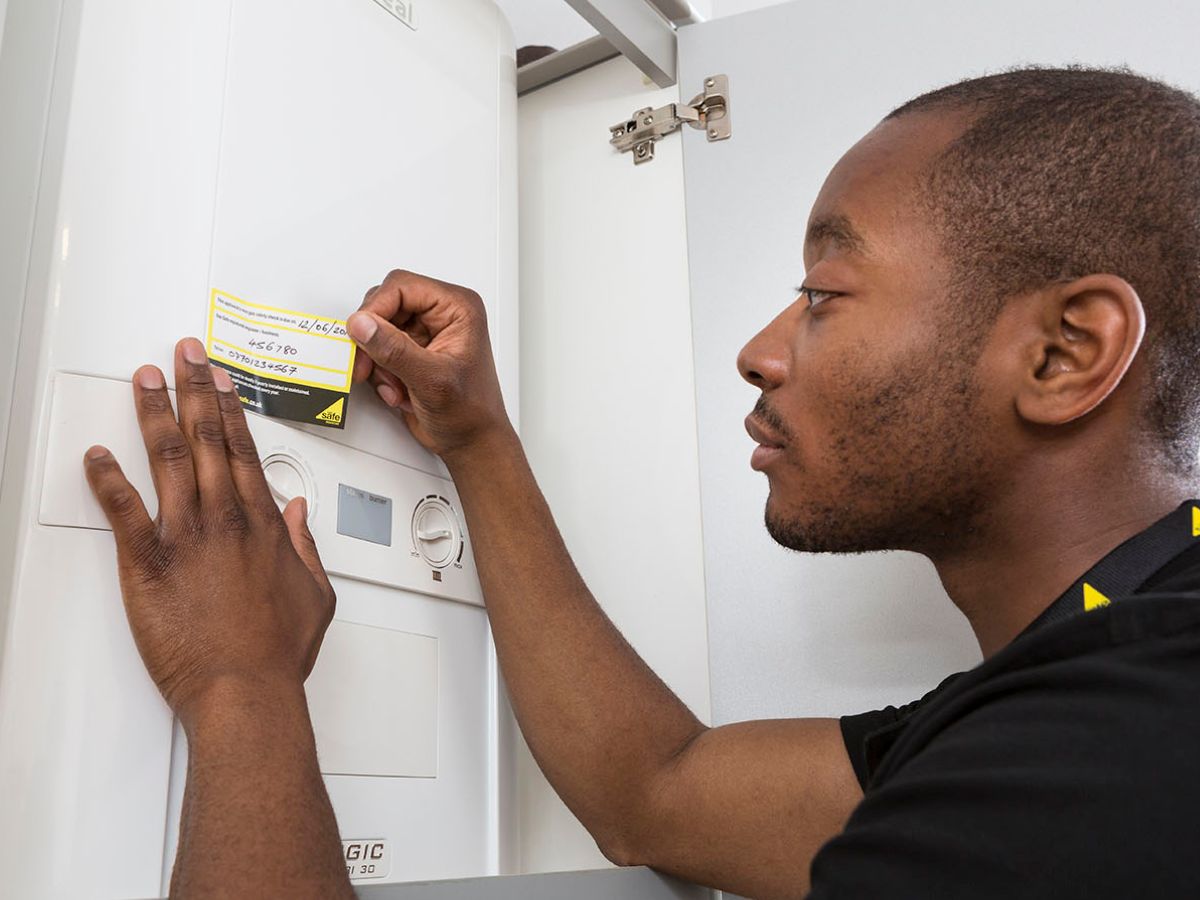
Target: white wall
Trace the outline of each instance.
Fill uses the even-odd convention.
[[[608,127],[640,107],[675,101],[677,91],[655,89],[627,60],[616,59],[524,96],[519,101],[520,191],[521,374],[522,434],[530,459],[578,567],[603,606],[630,642],[701,719],[709,718],[708,669],[680,136],[660,142],[655,161],[635,168],[629,155],[618,154],[607,144]],[[525,750],[521,776],[523,871],[537,871],[606,865],[593,842],[550,790]]]

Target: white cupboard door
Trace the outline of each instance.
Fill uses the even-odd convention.
[[[1124,65],[1194,91],[1200,89],[1194,37],[1200,33],[1200,6],[1167,0],[1082,2],[922,0],[910,3],[845,0],[835,3],[794,2],[679,29],[680,91],[685,100],[701,90],[705,76],[721,73],[729,77],[732,138],[715,144],[689,129],[683,136],[713,713],[717,723],[757,717],[846,714],[915,699],[949,673],[971,666],[979,659],[972,633],[943,592],[932,566],[922,557],[906,553],[836,556],[789,553],[771,541],[762,524],[767,479],[748,467],[752,445],[741,424],[759,394],[736,375],[735,360],[740,347],[794,299],[793,288],[803,280],[802,242],[807,216],[826,174],[844,152],[897,105],[932,88],[1023,63]]]

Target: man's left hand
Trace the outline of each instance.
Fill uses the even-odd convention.
[[[121,587],[132,633],[148,671],[186,729],[204,702],[219,687],[300,689],[315,661],[325,631],[334,614],[335,596],[306,523],[307,508],[301,497],[290,502],[281,515],[268,488],[242,406],[228,373],[209,364],[201,342],[188,338],[175,349],[176,419],[162,372],[152,365],[139,368],[133,379],[134,399],[159,503],[154,520],[109,450],[91,447],[85,455],[85,474],[115,534]]]

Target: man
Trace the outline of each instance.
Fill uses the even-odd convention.
[[[608,856],[754,897],[1015,897],[1200,896],[1189,852],[1200,843],[1200,783],[1191,770],[1200,750],[1200,556],[1187,499],[1197,494],[1200,306],[1200,104],[1192,96],[1122,71],[1031,69],[978,79],[927,94],[894,112],[846,154],[829,175],[810,215],[805,244],[806,280],[798,299],[742,350],[739,372],[762,393],[746,427],[759,445],[751,460],[770,480],[766,525],[778,542],[798,550],[848,553],[898,547],[926,553],[974,630],[986,660],[911,706],[857,716],[703,726],[640,660],[609,622],[572,566],[502,407],[480,299],[467,289],[396,271],[369,292],[348,328],[364,352],[356,377],[369,380],[422,444],[443,457],[461,494],[506,683],[522,730],[547,777]],[[232,386],[192,339],[177,348],[178,425],[160,372],[148,366],[136,372],[134,391],[162,509],[155,523],[103,448],[88,451],[87,475],[114,527],[129,619],[147,666],[188,731],[191,762],[174,890],[177,895],[346,896],[335,825],[318,773],[302,690],[334,603],[298,501],[275,513]],[[270,833],[273,853],[246,851]]]

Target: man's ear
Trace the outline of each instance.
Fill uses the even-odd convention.
[[[1029,298],[1027,328],[1022,329],[1021,377],[1015,401],[1018,414],[1028,422],[1041,425],[1063,425],[1096,409],[1125,377],[1141,345],[1145,329],[1145,313],[1140,299],[1129,282],[1113,274],[1095,274],[1050,286]]]

